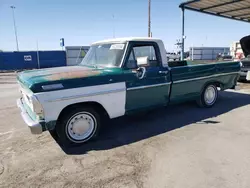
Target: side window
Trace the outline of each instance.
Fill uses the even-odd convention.
[[[133,49],[132,49],[129,56],[128,60],[126,64],[126,67],[130,69],[134,69],[138,67],[137,64],[136,59],[135,61],[134,53]]]
[[[131,61],[135,60],[133,52],[133,49],[131,52],[128,60]]]
[[[154,67],[159,65],[156,55],[155,49],[153,45],[149,45],[145,46],[137,46],[133,47],[129,56],[127,64],[127,68],[131,68],[130,69],[138,67]]]
[[[150,61],[154,61],[156,60],[156,56],[154,47],[152,46],[138,46],[140,47],[135,47],[133,48],[135,55],[135,57],[136,59],[141,57],[145,57],[147,56],[149,60]]]

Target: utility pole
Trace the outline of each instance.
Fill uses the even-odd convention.
[[[181,59],[183,62],[184,58],[184,48],[185,46],[184,47],[185,43],[185,37],[186,39],[185,34],[185,29],[184,31],[185,25],[185,10],[182,6],[182,42],[181,55]]]
[[[148,37],[151,37],[151,0],[148,0]]]
[[[10,6],[11,10],[12,8],[13,20],[15,34],[16,42],[17,51],[19,51],[18,40],[17,36],[17,32],[15,20],[14,9],[17,7],[13,6]]]
[[[37,59],[38,65],[38,69],[40,69],[40,62],[39,53],[38,44],[38,40],[36,41],[37,51]]]

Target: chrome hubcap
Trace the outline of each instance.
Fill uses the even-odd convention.
[[[206,89],[205,94],[205,102],[209,105],[213,104],[216,98],[216,91],[214,87],[212,86],[210,86]]]
[[[76,140],[78,141],[83,140],[90,136],[94,130],[95,126],[95,122],[96,122],[93,116],[87,113],[78,113],[69,120],[67,126],[67,131],[69,136],[75,140]]]

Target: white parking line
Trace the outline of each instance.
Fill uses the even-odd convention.
[[[18,129],[5,132],[0,132],[0,136],[7,135],[7,134],[11,134],[18,131],[24,130],[26,128],[21,128],[23,129]]]
[[[15,131],[10,131],[1,133],[0,132],[0,136],[12,133],[13,132]]]

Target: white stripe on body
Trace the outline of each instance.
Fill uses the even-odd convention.
[[[35,93],[35,95],[43,106],[45,115],[45,121],[47,122],[57,120],[61,111],[66,107],[73,104],[84,102],[96,102],[102,105],[107,112],[110,118],[114,118],[125,115],[126,91],[126,86],[124,81],[119,83],[108,84],[95,86],[77,88],[46,92],[42,93]]]

